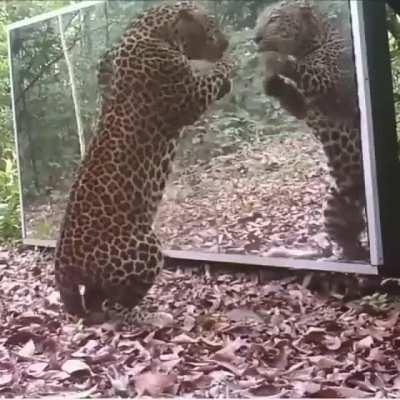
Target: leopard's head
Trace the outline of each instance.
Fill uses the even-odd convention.
[[[145,10],[143,14],[137,16],[129,27],[135,31],[135,36],[145,39],[149,37],[156,37],[166,41],[172,46],[177,48],[189,59],[199,59],[214,62],[220,59],[227,48],[229,44],[228,39],[220,29],[217,22],[201,7],[193,0],[182,0],[175,3],[163,3]]]
[[[229,44],[228,39],[220,29],[216,21],[201,8],[192,4],[186,8],[182,8],[178,13],[177,17],[171,26],[173,39],[180,47],[185,55],[189,59],[206,60],[212,62],[219,60],[223,55]]]
[[[256,26],[254,39],[260,52],[272,51],[280,53],[299,57],[305,54],[309,49],[318,45],[322,32],[322,28],[321,23],[314,9],[308,1],[300,0],[284,0],[284,1],[268,7],[259,15]]]

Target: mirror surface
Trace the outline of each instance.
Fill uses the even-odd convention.
[[[248,255],[316,259],[331,256],[338,246],[340,260],[369,262],[368,241],[365,225],[363,177],[362,173],[353,173],[360,160],[357,153],[360,138],[358,101],[351,30],[350,6],[347,1],[312,2],[312,16],[288,10],[292,18],[301,18],[302,36],[319,31],[322,42],[313,42],[308,49],[299,49],[305,43],[293,42],[292,47],[296,62],[305,65],[305,69],[317,66],[316,78],[320,79],[336,45],[339,46],[338,69],[328,73],[339,78],[334,82],[321,80],[330,88],[325,93],[307,91],[307,79],[313,84],[314,75],[303,79],[302,84],[276,71],[276,54],[260,55],[254,42],[257,15],[268,5],[270,16],[276,12],[281,18],[286,9],[276,9],[278,1],[224,1],[203,1],[205,7],[216,16],[230,38],[229,52],[238,64],[232,93],[219,102],[195,125],[184,130],[172,174],[154,225],[165,249]],[[10,30],[14,98],[26,239],[56,239],[74,173],[87,147],[95,123],[98,91],[95,70],[98,59],[115,41],[133,16],[157,1],[135,2],[113,1],[95,5]],[[287,85],[279,88],[277,96],[266,94],[266,86],[275,82],[271,77],[283,77]],[[268,38],[274,38],[273,27],[269,26]],[[333,231],[334,240],[328,240],[327,230]],[[294,112],[289,103],[298,100]],[[281,32],[288,28],[281,24]]]

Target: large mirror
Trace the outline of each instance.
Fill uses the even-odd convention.
[[[219,19],[230,39],[229,51],[238,64],[232,93],[214,106],[197,124],[184,130],[174,167],[154,226],[166,250],[201,253],[205,259],[218,255],[264,257],[370,263],[367,214],[361,151],[360,113],[353,42],[351,5],[349,1],[310,1],[299,11],[297,2],[287,2],[287,8],[275,0],[201,1]],[[74,171],[84,154],[95,123],[97,102],[96,64],[100,56],[118,37],[131,17],[156,1],[107,1],[11,26],[9,32],[16,136],[18,141],[19,166],[22,191],[25,240],[56,240]],[[302,40],[294,40],[284,52],[276,35],[277,26],[282,33],[296,25],[301,29]],[[297,64],[295,77],[279,69],[280,62],[289,59]],[[326,89],[308,88],[306,83],[326,85]],[[331,58],[336,66],[327,71]],[[281,24],[289,18],[297,23]],[[256,34],[273,38],[269,42]],[[327,72],[331,77],[320,77]],[[303,40],[309,34],[309,42]]]

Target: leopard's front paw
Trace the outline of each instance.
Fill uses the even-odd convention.
[[[264,77],[263,82],[264,93],[268,96],[279,98],[282,90],[283,84],[283,78],[278,75],[271,75],[273,76]]]
[[[272,51],[268,51],[263,54],[263,62],[265,70],[265,74],[266,80],[276,75],[282,75],[287,77],[291,76],[296,64],[296,60],[293,56],[282,54]]]
[[[292,81],[279,75],[275,75],[269,78],[265,78],[263,82],[264,90],[266,95],[271,96],[279,100],[281,105],[285,110],[298,119],[303,119],[306,117],[307,109],[307,103],[303,95]]]

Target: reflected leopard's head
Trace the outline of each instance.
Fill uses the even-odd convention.
[[[308,1],[300,0],[286,0],[268,7],[261,12],[257,20],[254,34],[254,38],[259,52],[273,51],[282,54],[297,56],[303,55],[305,49],[310,47],[310,43],[318,41],[321,35],[321,24],[314,9]]]

